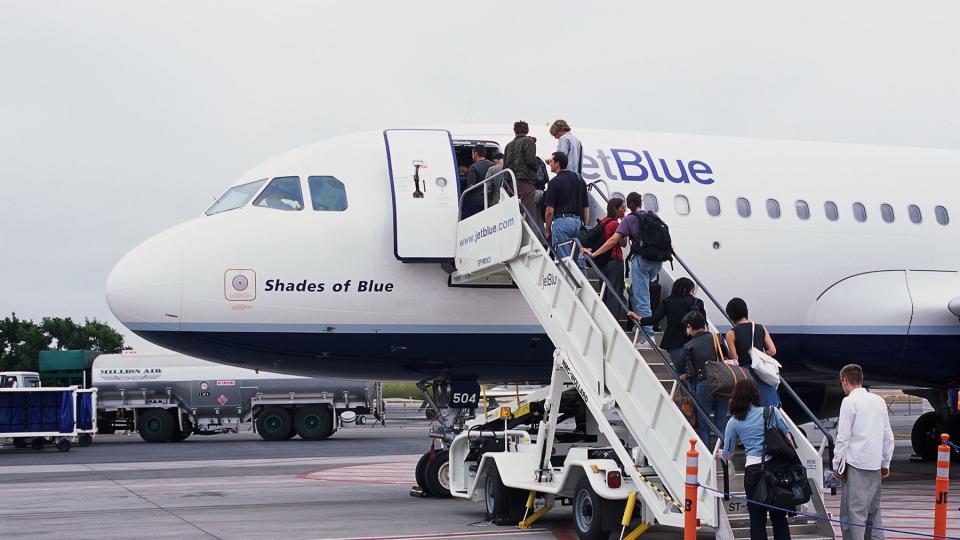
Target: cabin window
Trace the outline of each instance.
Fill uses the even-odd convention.
[[[740,216],[745,218],[750,217],[751,213],[751,206],[749,200],[745,198],[741,197],[736,199],[736,204],[738,213]]]
[[[828,220],[833,221],[837,221],[839,218],[839,211],[837,206],[834,202],[830,201],[826,201],[824,205],[825,213]]]
[[[332,176],[308,176],[308,183],[311,196],[312,208],[316,211],[344,211],[348,207],[344,184],[336,178]]]
[[[658,199],[654,194],[648,193],[643,196],[643,209],[655,213],[659,211]]]
[[[939,224],[944,226],[949,224],[949,217],[947,209],[943,206],[935,206],[935,215],[936,219]]]
[[[891,205],[885,203],[881,205],[881,216],[884,222],[889,223],[893,223],[895,218],[894,211]]]
[[[776,219],[780,218],[781,214],[780,203],[775,199],[768,199],[766,202],[766,206],[769,217]]]
[[[811,215],[809,206],[807,202],[803,200],[797,200],[795,203],[795,207],[797,215],[801,220],[808,220]]]
[[[254,202],[252,206],[284,210],[288,211],[293,210],[303,210],[303,200],[299,177],[295,176],[274,178],[261,193]]]
[[[916,205],[908,205],[908,213],[910,221],[915,224],[920,224],[922,221],[922,214],[920,208]]]
[[[675,209],[678,214],[684,216],[690,214],[690,209],[689,200],[683,195],[677,195],[675,198]]]
[[[708,196],[706,199],[706,208],[709,215],[714,216],[719,216],[721,211],[720,204],[719,200],[713,196]]]
[[[230,210],[242,207],[246,204],[266,181],[265,179],[255,181],[230,188],[206,211],[206,215],[211,215]]]
[[[865,206],[859,202],[855,202],[853,205],[853,213],[855,218],[858,222],[862,222],[866,221],[867,217]]]

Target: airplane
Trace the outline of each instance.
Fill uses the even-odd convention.
[[[468,164],[472,147],[483,144],[490,156],[513,138],[509,124],[373,131],[330,138],[280,154],[247,171],[202,215],[157,234],[130,251],[114,266],[107,281],[107,300],[115,316],[134,333],[162,347],[217,362],[311,376],[413,381],[459,379],[493,383],[549,381],[553,346],[522,297],[508,282],[456,287],[449,276],[458,238],[459,198],[458,166]],[[593,129],[574,129],[583,146],[582,176],[591,186],[592,220],[604,216],[603,198],[635,191],[644,195],[644,208],[658,213],[670,226],[675,252],[721,302],[738,295],[748,301],[751,317],[766,325],[774,337],[784,375],[821,419],[836,415],[842,396],[836,374],[847,363],[862,363],[870,385],[898,387],[928,399],[936,410],[920,417],[912,430],[914,450],[927,459],[936,453],[936,434],[943,430],[960,439],[960,415],[950,412],[947,390],[960,385],[960,259],[957,215],[960,205],[952,171],[960,170],[960,151]],[[548,157],[556,144],[545,128],[533,128],[540,157]],[[723,314],[707,301],[709,317],[722,329]]]

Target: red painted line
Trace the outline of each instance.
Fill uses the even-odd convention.
[[[525,531],[515,530],[510,531],[488,532],[460,532],[408,535],[375,536],[353,537],[342,537],[326,539],[327,540],[424,540],[450,538],[485,537],[495,537],[500,536],[542,534],[547,532],[543,530],[529,530]]]

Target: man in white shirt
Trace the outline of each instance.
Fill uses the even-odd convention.
[[[841,524],[842,540],[885,539],[882,531],[856,525],[866,525],[870,527],[882,527],[880,507],[881,495],[881,479],[887,477],[894,449],[894,438],[890,424],[885,400],[863,388],[863,370],[859,365],[849,364],[840,370],[840,382],[846,395],[841,405],[836,439],[833,469],[843,481],[840,515],[841,521],[854,525]]]
[[[550,134],[558,139],[556,150],[564,153],[568,158],[568,164],[567,169],[574,172],[578,175],[582,175],[582,145],[578,138],[571,133],[571,127],[565,120],[559,119],[554,122],[550,127]]]

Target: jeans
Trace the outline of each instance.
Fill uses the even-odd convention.
[[[652,315],[652,311],[650,303],[650,284],[658,275],[662,266],[662,262],[656,261],[651,261],[644,259],[638,255],[633,257],[630,262],[631,276],[631,310],[643,317]],[[654,330],[652,326],[645,326],[644,329],[652,335]]]
[[[551,228],[552,240],[553,247],[558,257],[562,259],[569,256],[575,244],[569,243],[563,246],[559,245],[572,240],[578,238],[582,226],[582,222],[580,218],[572,217],[561,217],[553,220]],[[581,254],[578,250],[574,255],[574,261],[583,273],[585,273],[585,263]]]
[[[748,510],[750,521],[750,540],[768,540],[766,529],[768,510],[770,515],[775,540],[790,540],[789,526],[786,517],[786,513],[781,510],[774,510],[748,503]],[[744,483],[745,493],[748,499],[755,500],[754,496],[758,485],[762,479],[761,464],[746,466],[744,473]]]
[[[724,430],[728,419],[729,398],[715,395],[710,392],[710,386],[707,380],[705,379],[695,383],[695,394],[697,402],[704,411],[708,414],[714,414],[713,422],[720,432],[720,437],[723,437]],[[697,432],[701,439],[708,448],[713,449],[712,432],[707,424],[706,418],[699,414]]]
[[[762,381],[753,368],[749,368],[749,372],[758,385],[761,404],[762,407],[771,406],[778,407],[780,404],[779,396],[776,388]]]

